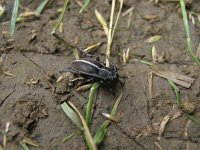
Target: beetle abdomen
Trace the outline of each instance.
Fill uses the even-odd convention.
[[[93,63],[90,63],[92,62],[85,60],[80,60],[82,59],[73,61],[73,63],[71,65],[73,69],[81,73],[92,74],[90,75],[94,74],[96,75],[98,73],[99,67]]]

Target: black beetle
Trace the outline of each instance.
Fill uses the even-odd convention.
[[[117,83],[120,83],[122,86],[123,84],[119,79],[119,78],[116,66],[114,65],[111,67],[107,67],[97,59],[95,60],[91,58],[81,58],[83,59],[78,59],[73,61],[70,68],[67,68],[65,71],[71,72],[82,76],[85,78],[91,79],[94,82],[99,82],[104,86],[110,88],[108,89],[112,89],[116,87]]]

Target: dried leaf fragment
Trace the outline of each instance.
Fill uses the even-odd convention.
[[[115,117],[112,115],[105,113],[103,113],[101,114],[110,120],[114,122],[119,122],[119,120]]]
[[[158,18],[158,16],[156,15],[147,15],[143,16],[144,19],[149,20],[153,20]]]
[[[92,87],[93,84],[87,84],[83,85],[77,88],[76,91],[80,92],[88,90]]]
[[[158,41],[163,37],[159,35],[154,35],[156,36],[153,36],[146,40],[146,43],[153,43]]]
[[[100,46],[101,44],[101,42],[100,42],[93,44],[84,49],[83,51],[88,53],[92,51],[94,49]]]
[[[163,132],[164,132],[166,126],[170,118],[169,114],[168,116],[167,114],[162,120],[160,125],[158,135],[159,135],[158,139],[159,141],[161,137]]]
[[[102,26],[107,37],[108,37],[108,29],[109,31],[107,23],[103,16],[102,16],[100,12],[99,13],[97,9],[95,9],[95,14],[98,20]]]
[[[23,142],[30,145],[34,147],[40,147],[39,143],[36,141],[32,139],[26,137],[21,141]]]
[[[123,61],[125,65],[129,60],[130,58],[130,46],[128,49],[123,51]]]
[[[158,76],[165,78],[172,81],[177,84],[183,87],[188,88],[189,88],[194,81],[194,79],[193,78],[182,75],[176,73],[170,72],[172,71],[167,71],[162,68],[163,69],[156,67],[158,66],[151,66],[150,68],[152,72]]]

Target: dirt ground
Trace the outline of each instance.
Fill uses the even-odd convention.
[[[196,115],[200,110],[200,71],[188,55],[186,43],[186,38],[183,25],[179,3],[175,2],[168,2],[156,4],[147,0],[125,0],[123,12],[132,7],[134,8],[130,27],[127,28],[128,17],[121,17],[114,39],[112,49],[111,61],[118,66],[120,75],[125,74],[125,87],[117,87],[116,96],[123,92],[123,98],[117,111],[120,122],[109,126],[108,132],[105,141],[99,148],[103,150],[118,149],[126,149],[131,150],[138,149],[146,149],[150,150],[154,149],[193,150],[198,150],[200,146],[200,128],[195,124],[187,120],[185,116],[181,115],[175,119],[169,121],[159,141],[158,138],[158,128],[163,118],[167,115],[172,116],[180,111],[177,107],[175,94],[166,79],[154,76],[153,81],[153,99],[149,96],[147,79],[149,71],[149,66],[137,62],[131,61],[123,66],[122,58],[119,54],[130,46],[132,57],[152,61],[151,54],[152,45],[155,45],[158,54],[164,58],[161,67],[194,78],[194,82],[190,88],[179,87],[182,101],[192,102],[196,107]],[[56,80],[59,76],[59,71],[69,66],[74,58],[71,49],[66,47],[56,39],[50,35],[59,15],[57,9],[63,7],[63,1],[59,1],[47,8],[45,10],[39,18],[34,18],[24,22],[18,23],[13,38],[6,34],[9,30],[9,24],[0,24],[0,64],[1,68],[0,79],[0,126],[2,130],[7,122],[11,122],[7,137],[8,141],[6,149],[13,150],[22,149],[18,142],[25,137],[31,138],[39,142],[42,148],[37,148],[31,147],[31,149],[74,149],[87,149],[83,135],[77,135],[65,143],[61,144],[62,139],[67,135],[77,131],[77,128],[64,113],[59,105],[68,98],[84,115],[89,91],[78,93],[73,88],[69,90],[64,82],[56,84]],[[100,1],[94,0],[85,12],[79,14],[80,7],[76,2],[72,1],[66,14],[64,20],[64,32],[59,34],[72,44],[82,49],[92,44],[99,42],[104,43],[94,52],[105,60],[104,54],[107,40],[102,28],[96,19],[94,12],[95,9],[102,13],[105,18],[109,20],[111,1],[104,0]],[[101,115],[102,112],[109,113],[116,99],[113,95],[101,87],[96,96],[91,128],[92,136],[106,119]],[[200,29],[198,25],[193,25],[190,20],[193,47],[196,52],[200,40]],[[200,0],[194,0],[188,7],[188,11],[192,11],[200,14]],[[20,1],[22,6],[34,10],[40,3],[40,1]],[[14,2],[9,0],[5,2],[8,12],[3,21],[10,21],[10,13]],[[148,38],[155,35],[161,35],[162,39],[152,44],[145,43]],[[156,16],[157,17],[148,19],[148,16]],[[35,80],[35,84],[30,83]]]

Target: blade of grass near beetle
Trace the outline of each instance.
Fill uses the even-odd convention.
[[[176,96],[176,101],[179,108],[181,104],[180,94],[180,91],[178,87],[170,80],[168,80],[169,83],[173,88],[175,92]]]
[[[43,0],[39,6],[37,8],[35,12],[36,17],[37,16],[40,16],[41,13],[49,1],[50,0]]]
[[[78,51],[77,48],[72,45],[65,40],[57,34],[56,35],[56,31],[59,27],[64,17],[65,12],[67,8],[69,0],[64,0],[64,5],[61,13],[59,17],[59,19],[57,23],[54,27],[52,31],[51,30],[51,35],[52,35],[60,41],[65,44],[66,47],[68,47],[72,48],[73,53],[76,59],[79,59]]]
[[[197,118],[197,116],[191,115],[185,113],[186,116],[196,124],[200,127],[200,118]]]
[[[81,13],[82,13],[84,9],[88,6],[91,0],[85,0],[83,5],[80,11],[78,12]]]
[[[82,123],[84,130],[83,130],[87,144],[90,150],[97,150],[97,149],[91,134],[86,122],[84,119],[84,117],[82,115],[74,105],[69,101],[68,103],[75,111],[78,115]]]
[[[17,16],[18,14],[19,0],[15,0],[12,14],[11,22],[10,27],[10,32],[12,36],[14,33],[16,22]]]
[[[78,131],[73,133],[69,135],[68,135],[62,139],[61,143],[64,143],[70,139],[75,135],[81,134],[80,133],[80,131]]]
[[[97,131],[97,133],[95,134],[94,141],[96,145],[97,143],[97,145],[101,143],[104,139],[108,129],[108,125],[112,122],[110,120],[106,120],[100,127]],[[117,109],[122,98],[122,93],[116,101],[112,109],[111,114],[111,115],[115,115]]]
[[[23,149],[24,150],[29,150],[29,148],[26,143],[25,143],[21,141],[19,142]]]
[[[200,62],[196,56],[195,58],[195,56],[192,49],[191,38],[190,30],[189,28],[187,15],[185,7],[184,0],[180,0],[181,9],[182,13],[183,19],[185,30],[186,35],[187,39],[187,49],[194,62],[196,62],[196,63],[200,68]]]
[[[111,10],[110,19],[108,33],[107,41],[106,54],[106,67],[109,67],[110,63],[109,61],[110,57],[112,41],[112,33],[113,23],[114,13],[116,0],[112,0]]]
[[[92,107],[94,95],[98,88],[100,84],[101,83],[96,82],[95,85],[94,83],[90,90],[88,104],[87,103],[86,116],[86,122],[88,126],[89,126],[91,118]]]
[[[107,37],[108,37],[108,29],[109,31],[107,23],[103,16],[99,13],[97,9],[95,9],[95,14],[97,19],[100,23],[102,26]]]
[[[64,5],[61,13],[59,17],[59,20],[53,29],[51,33],[53,35],[59,27],[61,22],[62,22],[62,21],[64,17],[65,12],[67,8],[69,0],[64,0]]]
[[[112,34],[112,39],[111,42],[113,39],[114,35],[118,22],[122,9],[123,5],[123,0],[119,0],[120,4],[119,10],[117,15],[113,29]]]
[[[82,131],[82,127],[83,128],[80,120],[79,117],[78,117],[76,112],[65,102],[61,104],[61,107],[65,113],[72,121],[73,122],[78,126],[76,127],[79,127]]]

